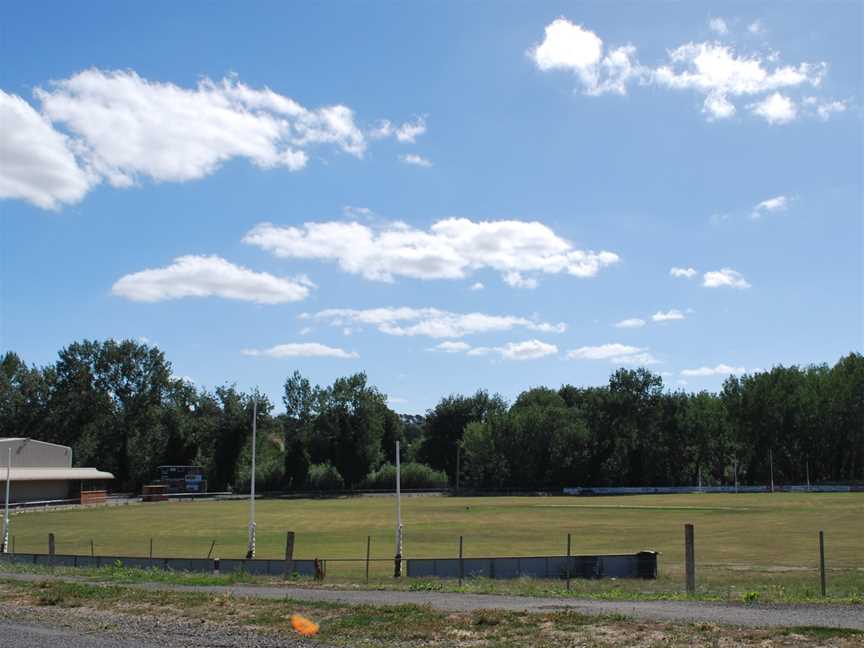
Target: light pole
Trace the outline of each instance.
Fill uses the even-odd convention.
[[[250,513],[248,529],[248,538],[247,559],[254,559],[255,555],[255,532],[256,528],[255,519],[255,485],[256,477],[257,415],[257,392],[253,403],[252,436],[251,482],[250,497]]]

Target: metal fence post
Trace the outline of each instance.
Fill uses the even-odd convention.
[[[824,598],[826,595],[826,569],[825,564],[824,541],[824,530],[819,530],[819,542],[820,564],[821,593]]]
[[[49,565],[53,565],[55,552],[55,537],[54,533],[48,533],[48,545],[49,561]]]
[[[693,524],[685,524],[685,561],[686,583],[686,590],[688,594],[695,594],[695,558],[694,535],[694,528]]]

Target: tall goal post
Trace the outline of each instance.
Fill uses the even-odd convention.
[[[11,477],[11,459],[12,451],[10,447],[8,450],[6,478],[5,497],[4,513],[3,518],[2,537],[0,537],[0,553],[9,553],[9,509],[10,499]]]
[[[252,444],[250,492],[250,508],[248,530],[248,542],[246,559],[255,559],[255,534],[256,530],[255,515],[255,496],[256,474],[257,425],[257,401],[258,397],[256,389],[253,405],[252,428]]]
[[[402,573],[403,543],[403,530],[401,514],[401,474],[400,451],[400,443],[397,439],[396,444],[396,520],[395,547],[394,572],[394,577],[401,577]]]

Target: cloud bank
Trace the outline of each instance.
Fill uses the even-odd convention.
[[[451,218],[436,222],[427,230],[420,230],[400,222],[377,228],[356,222],[314,222],[298,227],[260,223],[244,237],[243,242],[268,251],[279,257],[335,261],[345,271],[370,280],[392,282],[396,276],[420,279],[464,279],[475,271],[486,268],[498,271],[509,286],[532,287],[536,285],[536,275],[563,273],[582,278],[595,277],[601,269],[619,262],[618,254],[607,251],[579,250],[540,222],[511,220],[493,221],[473,221],[463,218]]]

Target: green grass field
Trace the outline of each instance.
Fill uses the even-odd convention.
[[[847,588],[864,589],[864,494],[776,494],[711,494],[615,497],[502,497],[474,498],[407,496],[402,501],[406,557],[456,557],[459,535],[463,535],[465,556],[562,555],[566,550],[566,534],[572,534],[572,553],[596,554],[653,550],[661,552],[661,574],[676,580],[682,571],[684,523],[695,524],[697,559],[701,577],[722,573],[726,583],[746,580],[756,573],[781,582],[814,581],[813,572],[818,566],[818,530],[825,529],[828,570],[852,579]],[[248,501],[161,503],[40,512],[23,512],[11,518],[16,552],[46,552],[48,532],[56,534],[57,553],[89,553],[92,538],[98,555],[147,556],[152,537],[155,557],[205,557],[215,539],[214,554],[224,558],[245,556]],[[392,497],[356,497],[332,499],[266,500],[257,502],[257,557],[284,557],[285,531],[296,531],[295,558],[364,558],[367,534],[372,537],[372,558],[393,558],[395,501]],[[328,574],[355,576],[362,573],[362,563],[328,563]],[[385,575],[393,566],[383,562],[373,565],[373,574]]]

